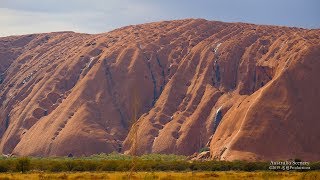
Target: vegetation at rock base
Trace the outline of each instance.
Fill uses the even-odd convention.
[[[31,172],[35,171],[46,172],[66,172],[105,171],[111,171],[109,172],[118,171],[125,172],[129,171],[142,172],[165,171],[226,171],[265,171],[269,170],[270,162],[257,162],[235,161],[231,162],[225,161],[189,161],[186,156],[152,154],[140,156],[131,156],[114,153],[109,154],[104,154],[94,155],[87,157],[50,157],[46,158],[34,157],[0,157],[0,172],[4,173],[21,172]],[[310,170],[320,170],[320,162],[310,162]],[[132,162],[133,158],[135,162],[135,167],[132,169]]]

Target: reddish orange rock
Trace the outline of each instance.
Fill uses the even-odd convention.
[[[191,155],[205,148],[210,150],[210,157],[220,160],[273,160],[299,158],[305,160],[319,160],[320,138],[320,112],[317,105],[320,99],[319,71],[320,67],[320,30],[316,30],[237,23],[227,23],[197,19],[168,21],[123,27],[110,32],[94,35],[65,32],[4,37],[0,38],[0,152],[4,154],[43,156],[66,156],[70,154],[78,156],[117,151],[130,154],[163,153]]]

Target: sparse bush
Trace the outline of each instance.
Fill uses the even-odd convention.
[[[0,160],[0,172],[5,172],[9,171],[8,163],[7,165],[4,160]]]
[[[117,164],[116,172],[117,171],[128,171],[132,168],[132,164],[131,161],[125,160],[123,161],[119,161]]]
[[[210,148],[208,147],[204,147],[200,149],[199,152],[200,153],[208,151],[210,151]]]
[[[76,166],[76,162],[73,160],[66,160],[68,161],[64,161],[64,166],[66,167],[67,171],[73,171]]]
[[[67,169],[66,165],[58,161],[52,161],[48,167],[47,165],[48,169],[46,170],[49,170],[51,172],[60,172],[67,171]]]
[[[257,170],[257,166],[254,164],[256,163],[248,162],[246,164],[245,162],[244,169],[243,170],[251,172],[249,171],[252,171]]]
[[[190,164],[188,162],[184,161],[173,161],[170,165],[169,171],[171,167],[171,170],[178,171],[184,171],[189,169]]]
[[[117,161],[104,161],[100,164],[100,168],[99,169],[103,171],[116,171],[118,164],[117,166]]]
[[[83,165],[83,166],[86,172],[87,171],[93,171],[97,170],[98,166],[98,162],[90,160],[89,161],[85,161]]]
[[[313,170],[320,170],[320,162],[312,162],[314,163],[310,163],[310,169]]]
[[[269,162],[257,162],[235,161],[231,162],[225,161],[188,161],[185,156],[167,155],[151,154],[138,157],[123,155],[116,153],[108,154],[102,154],[88,157],[70,158],[63,157],[49,158],[37,158],[33,157],[27,158],[18,158],[14,157],[6,158],[0,158],[0,172],[26,172],[30,170],[40,171],[55,172],[78,171],[152,171],[186,171],[190,170],[195,171],[245,171],[268,170],[269,166]],[[311,170],[320,170],[320,162],[311,162],[310,164]]]
[[[19,158],[17,161],[16,166],[16,170],[20,172],[24,172],[22,173],[29,171],[30,169],[30,159],[26,157],[21,157],[23,158]]]

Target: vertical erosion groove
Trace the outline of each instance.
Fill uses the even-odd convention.
[[[5,131],[9,126],[10,122],[10,118],[9,114],[8,114],[5,119]]]
[[[150,74],[152,79],[153,87],[153,96],[152,107],[154,106],[158,97],[157,88],[157,84],[154,73],[151,67],[151,58],[148,58],[145,52],[143,50],[143,55],[145,59],[145,61],[150,72]],[[142,51],[141,46],[139,49]]]
[[[222,119],[222,113],[221,108],[223,107],[220,107],[217,111],[215,115],[214,121],[213,134],[217,131],[216,130]]]
[[[3,82],[5,77],[4,78],[4,73],[1,73],[0,76],[0,84],[4,83]]]
[[[215,61],[215,66],[214,64],[215,70],[215,78],[216,82],[215,80],[216,83],[215,83],[218,87],[219,85],[221,80],[220,73],[220,69],[219,65],[217,61]]]
[[[158,57],[156,53],[156,58],[159,66],[161,69],[161,73],[163,80],[161,87],[160,85],[160,89],[159,96],[160,96],[165,86],[166,82],[165,75],[165,71],[163,66],[160,61],[159,57]]]
[[[222,43],[218,43],[214,49],[214,53],[215,57],[214,58],[213,73],[212,80],[213,86],[217,87],[217,89],[220,85],[221,80],[220,67],[218,62],[219,60],[219,51],[218,51],[221,44]]]
[[[104,59],[105,74],[107,79],[107,89],[111,97],[112,101],[112,103],[116,109],[120,116],[121,123],[124,128],[127,129],[128,127],[127,120],[126,122],[126,117],[125,113],[121,110],[121,106],[117,100],[116,96],[115,96],[117,92],[113,89],[114,83],[111,71],[110,70],[109,64],[107,63],[107,59]]]

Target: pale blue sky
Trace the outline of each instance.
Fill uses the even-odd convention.
[[[72,31],[90,33],[97,33],[109,31],[116,28],[132,24],[136,24],[155,21],[166,20],[190,18],[203,18],[209,20],[216,20],[228,22],[246,22],[258,24],[268,24],[300,27],[309,28],[320,28],[320,0],[0,0],[0,36],[57,31]]]

